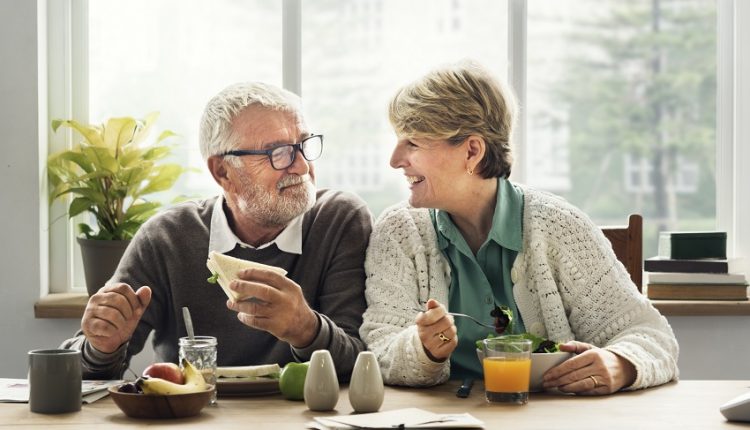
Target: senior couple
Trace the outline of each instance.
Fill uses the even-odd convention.
[[[486,331],[453,319],[446,311],[458,311],[491,323],[490,311],[498,304],[513,309],[519,329],[563,343],[561,348],[576,355],[547,373],[544,385],[572,393],[602,394],[663,384],[677,377],[678,344],[668,323],[636,288],[600,230],[583,213],[560,198],[508,181],[512,165],[510,141],[517,108],[512,93],[486,70],[474,63],[463,62],[439,68],[397,91],[388,110],[397,139],[389,164],[402,170],[411,193],[409,201],[387,209],[374,224],[364,201],[348,193],[316,189],[314,162],[322,153],[323,136],[308,128],[297,95],[260,82],[228,86],[208,102],[200,125],[200,148],[210,173],[224,191],[218,197],[180,204],[153,217],[136,234],[111,281],[88,300],[80,332],[62,346],[81,350],[84,378],[119,378],[152,331],[155,360],[177,362],[178,338],[186,335],[180,309],[189,307],[196,332],[217,337],[219,366],[306,361],[316,349],[329,349],[340,379],[347,380],[358,352],[368,349],[376,354],[386,384],[429,387],[451,378],[482,375],[473,341],[486,336]],[[261,300],[229,302],[221,289],[207,282],[206,259],[211,251],[283,268],[287,276],[260,269],[245,269],[229,287],[243,296]]]

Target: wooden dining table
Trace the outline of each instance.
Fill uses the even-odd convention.
[[[514,430],[531,429],[625,429],[629,430],[652,429],[727,429],[750,428],[750,423],[735,423],[726,421],[719,411],[721,405],[735,397],[750,391],[750,380],[727,381],[685,380],[649,389],[592,397],[546,393],[532,393],[527,405],[488,404],[485,399],[481,382],[476,383],[469,398],[457,398],[455,394],[460,383],[452,381],[435,387],[425,388],[386,387],[384,401],[380,411],[385,411],[414,407],[441,414],[469,413],[485,423],[485,428]],[[347,388],[342,387],[336,409],[331,412],[311,412],[303,401],[286,401],[280,394],[252,397],[219,398],[217,404],[204,408],[200,415],[189,418],[166,420],[139,420],[126,417],[108,397],[91,404],[84,405],[79,412],[57,415],[46,415],[31,413],[27,404],[0,404],[0,428],[45,429],[105,429],[143,426],[176,429],[192,428],[225,429],[303,429],[314,417],[352,414]]]

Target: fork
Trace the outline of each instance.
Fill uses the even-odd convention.
[[[455,317],[462,317],[470,319],[470,320],[479,325],[484,327],[489,328],[494,330],[496,328],[494,325],[485,323],[482,322],[470,315],[465,314],[456,312],[448,312],[446,313]],[[418,312],[424,312],[424,310],[413,308],[411,309]]]

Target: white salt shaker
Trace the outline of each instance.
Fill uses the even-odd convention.
[[[384,399],[384,387],[381,372],[376,357],[373,352],[369,351],[360,352],[355,363],[349,386],[349,400],[354,411],[360,413],[367,413],[379,411]]]
[[[311,411],[330,411],[334,409],[337,404],[339,395],[339,386],[337,377],[332,358],[328,350],[317,350],[312,354],[304,385],[304,399],[307,406]]]

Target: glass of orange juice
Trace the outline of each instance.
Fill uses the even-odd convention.
[[[531,363],[531,341],[513,336],[484,339],[483,344],[483,350],[484,354],[483,363],[485,390],[487,402],[494,403],[526,404],[528,399]]]

